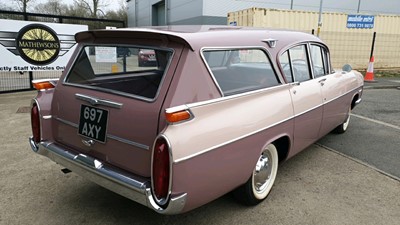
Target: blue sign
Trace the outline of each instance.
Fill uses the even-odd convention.
[[[235,21],[231,22],[228,24],[231,26],[237,26],[237,22]]]
[[[374,28],[374,16],[370,15],[348,15],[347,22],[347,28],[353,28],[366,29],[370,29]]]

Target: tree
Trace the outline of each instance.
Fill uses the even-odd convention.
[[[36,12],[44,14],[66,15],[68,7],[68,5],[66,4],[60,3],[60,1],[58,0],[49,0],[45,3],[42,3],[35,6],[35,12]]]
[[[119,9],[115,10],[107,11],[105,15],[105,18],[115,20],[121,20],[125,21],[125,25],[127,22],[127,6],[125,0],[121,0],[119,3],[120,5]]]
[[[28,3],[32,3],[36,0],[12,0],[17,3],[21,11],[26,13],[27,11]]]
[[[74,0],[74,3],[83,8],[87,10],[93,18],[97,18],[99,17],[98,13],[101,13],[103,17],[105,14],[105,13],[102,8],[103,8],[109,5],[108,3],[104,3],[103,0]]]

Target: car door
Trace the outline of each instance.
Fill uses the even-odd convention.
[[[320,80],[313,79],[310,67],[310,63],[307,44],[303,44],[291,48],[283,53],[280,57],[280,64],[287,82],[291,84],[290,92],[292,99],[294,114],[294,119],[295,123],[294,128],[294,137],[293,150],[291,154],[294,154],[311,144],[319,137],[319,132],[321,124],[323,111],[322,105],[323,101]]]
[[[310,46],[310,51],[311,63],[314,79],[318,80],[321,86],[322,95],[323,99],[323,117],[319,136],[321,137],[327,134],[339,124],[341,124],[345,119],[347,115],[349,108],[349,103],[345,101],[345,99],[340,97],[345,94],[345,90],[346,84],[343,79],[343,74],[340,72],[332,72],[329,62],[329,56],[327,48],[323,45],[311,43]]]

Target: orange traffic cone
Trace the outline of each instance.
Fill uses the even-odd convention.
[[[373,70],[374,56],[372,56],[369,63],[367,71],[365,75],[364,80],[366,82],[376,82],[378,81],[374,80],[374,74]]]

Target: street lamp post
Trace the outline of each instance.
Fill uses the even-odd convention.
[[[360,11],[361,0],[359,0],[358,3],[357,13],[361,12]]]
[[[319,37],[320,32],[322,25],[322,8],[323,0],[320,0],[319,16],[318,21],[317,37]]]

